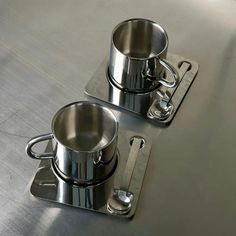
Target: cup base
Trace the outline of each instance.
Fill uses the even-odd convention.
[[[113,78],[109,72],[109,68],[107,68],[107,78],[109,82],[110,83],[118,89],[120,89],[122,91],[130,93],[139,94],[149,93],[152,92],[160,87],[162,85],[157,81],[159,80],[153,81],[153,82],[152,86],[148,87],[149,88],[136,89],[132,89],[123,87]]]
[[[118,150],[115,155],[114,155],[109,163],[110,164],[114,165],[113,166],[112,170],[106,175],[97,179],[90,180],[84,181],[82,181],[76,178],[73,178],[70,176],[65,175],[59,168],[55,162],[53,160],[51,161],[52,169],[55,173],[57,175],[65,181],[72,184],[85,187],[85,186],[89,186],[94,185],[101,183],[112,176],[116,169],[118,164],[119,155]]]

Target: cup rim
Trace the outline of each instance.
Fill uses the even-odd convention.
[[[115,50],[124,56],[131,59],[136,60],[147,60],[158,57],[161,54],[168,48],[168,44],[169,40],[168,39],[168,35],[165,29],[157,23],[154,21],[144,18],[131,18],[121,22],[117,25],[115,27],[112,31],[112,35],[111,40]],[[165,36],[166,39],[165,46],[159,53],[153,56],[147,57],[137,58],[139,57],[134,57],[127,55],[126,55],[118,49],[114,41],[114,35],[117,29],[121,26],[128,23],[134,21],[145,21],[150,23],[154,25],[162,31]]]
[[[118,135],[118,122],[116,117],[112,111],[108,108],[97,103],[92,102],[83,100],[85,101],[79,101],[71,103],[68,104],[62,107],[57,111],[53,117],[51,124],[51,128],[53,136],[53,137],[56,141],[58,143],[70,150],[76,153],[84,153],[88,154],[95,153],[99,152],[105,149],[112,144],[117,137]],[[77,150],[72,148],[67,145],[66,145],[60,141],[59,140],[55,134],[55,126],[54,128],[56,118],[58,117],[60,113],[66,109],[66,108],[74,106],[79,104],[87,104],[92,106],[96,106],[101,108],[110,114],[115,124],[115,129],[113,137],[109,141],[107,144],[101,147],[96,150]]]

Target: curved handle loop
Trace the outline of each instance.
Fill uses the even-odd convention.
[[[165,86],[169,88],[173,88],[174,87],[178,84],[179,79],[179,75],[176,69],[170,64],[165,60],[158,57],[157,59],[158,59],[160,63],[164,68],[170,72],[173,78],[173,82],[172,80],[171,82],[164,79],[163,78],[158,80],[158,82]]]
[[[32,147],[36,144],[40,142],[53,139],[53,135],[51,132],[50,134],[46,134],[38,136],[35,137],[29,140],[26,146],[26,148],[25,150],[29,157],[36,159],[44,160],[47,159],[52,159],[54,156],[54,150],[53,152],[43,153],[37,153],[32,150]]]

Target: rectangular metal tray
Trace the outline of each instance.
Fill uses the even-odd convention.
[[[129,191],[133,193],[133,197],[131,209],[127,214],[119,215],[117,216],[128,218],[134,215],[141,189],[151,149],[151,141],[147,136],[133,132],[120,130],[118,137],[118,160],[117,167],[113,175],[108,178],[101,183],[84,187],[72,184],[65,181],[57,175],[50,160],[42,160],[39,166],[30,190],[33,195],[41,199],[63,204],[81,208],[107,214],[112,215],[117,215],[112,213],[107,209],[107,205],[114,189],[119,188],[121,179],[123,175],[130,149],[130,139],[135,136],[143,137],[145,141],[144,147],[140,149],[137,158],[132,177]],[[47,148],[48,152],[51,148],[51,143],[49,141]]]
[[[88,83],[85,88],[85,94],[90,97],[100,100],[126,110],[153,122],[156,124],[166,125],[170,124],[176,113],[179,107],[191,85],[198,71],[198,63],[192,60],[185,58],[181,56],[172,54],[168,54],[167,59],[177,70],[179,74],[180,78],[179,85],[175,88],[171,88],[167,89],[162,86],[159,87],[155,90],[148,93],[130,93],[124,92],[117,88],[111,85],[111,84],[107,78],[107,69],[108,57],[104,60]],[[158,109],[155,105],[155,101],[159,99],[157,92],[161,92],[163,94],[167,94],[169,100],[168,103],[172,104],[173,108],[169,116],[164,119],[154,119],[149,115],[150,109]],[[167,79],[171,76],[166,74]]]

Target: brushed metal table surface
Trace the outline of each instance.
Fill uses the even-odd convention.
[[[166,1],[114,1],[62,1],[10,0],[0,2],[0,188],[0,235],[159,235],[163,236],[176,235],[196,236],[215,235],[236,235],[236,117],[236,2],[232,0],[198,1],[189,0],[177,1],[172,0]],[[200,66],[199,73],[169,128],[159,128],[139,118],[132,117],[127,113],[116,111],[121,127],[149,135],[153,141],[152,151],[136,213],[132,220],[124,220],[104,215],[39,200],[30,195],[29,188],[38,166],[39,162],[29,159],[24,151],[27,140],[33,136],[50,131],[50,122],[53,115],[61,106],[73,101],[84,99],[83,89],[109,51],[110,36],[113,28],[116,24],[130,17],[146,17],[158,22],[168,31],[170,42],[169,51],[197,61]]]

